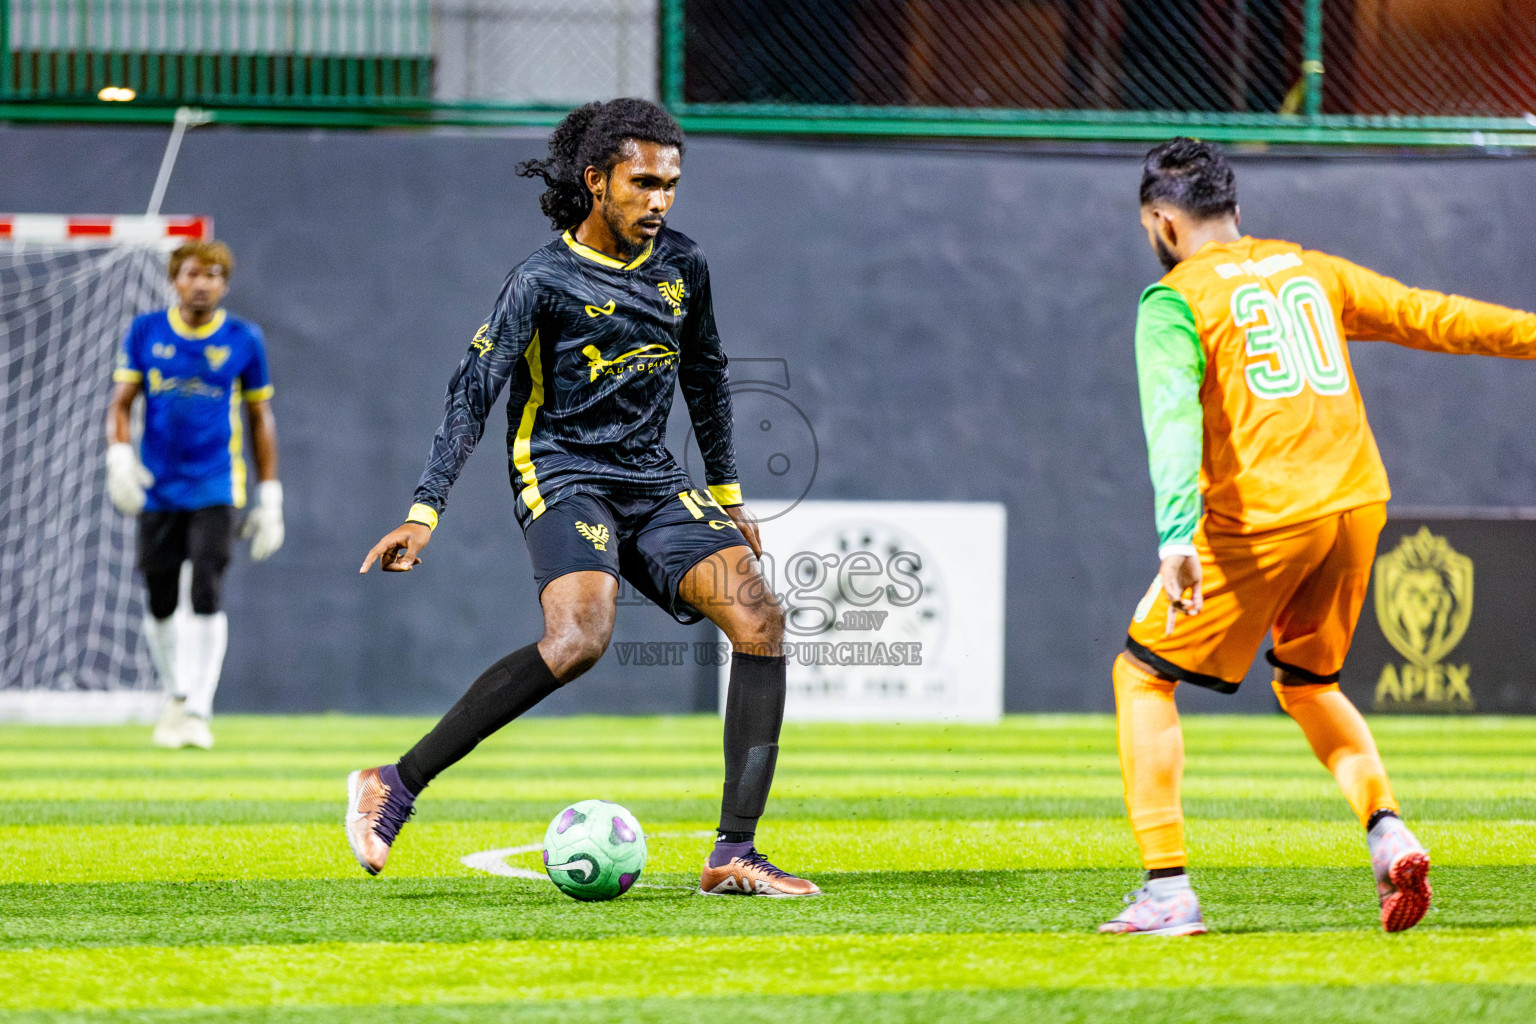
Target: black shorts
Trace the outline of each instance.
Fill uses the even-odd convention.
[[[145,511],[140,516],[138,542],[139,567],[146,575],[179,570],[182,563],[188,560],[222,571],[229,564],[234,544],[235,511],[232,506],[222,505],[187,511]]]
[[[623,501],[583,492],[563,498],[529,523],[524,534],[540,593],[554,578],[576,571],[602,571],[627,581],[658,606],[684,624],[700,621],[704,616],[678,596],[679,585],[689,570],[712,553],[747,543],[735,522],[705,491],[693,490],[661,500]]]

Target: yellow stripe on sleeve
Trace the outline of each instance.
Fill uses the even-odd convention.
[[[112,377],[113,381],[119,383],[137,383],[142,381],[144,375],[139,371],[126,368],[119,368],[114,370]]]
[[[429,530],[434,530],[439,520],[438,513],[430,506],[420,503],[416,503],[411,506],[405,521],[428,526]]]
[[[744,504],[740,483],[710,485],[708,489],[711,495],[722,507]]]
[[[265,401],[269,401],[273,396],[275,392],[274,385],[269,385],[247,391],[244,394],[244,401],[249,404],[253,404]]]

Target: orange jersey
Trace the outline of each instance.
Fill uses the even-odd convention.
[[[1536,315],[1459,297],[1410,288],[1339,258],[1280,241],[1243,238],[1228,244],[1207,244],[1144,293],[1137,331],[1137,356],[1163,545],[1184,545],[1193,535],[1195,518],[1179,493],[1182,479],[1193,477],[1192,459],[1182,461],[1175,450],[1192,440],[1194,397],[1200,406],[1199,491],[1216,526],[1247,534],[1303,522],[1388,499],[1388,482],[1352,370],[1347,340],[1386,340],[1417,349],[1536,358]]]

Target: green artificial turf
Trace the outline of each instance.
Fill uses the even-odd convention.
[[[327,717],[219,719],[214,752],[151,750],[146,729],[0,728],[7,760],[0,812],[0,1021],[458,1021],[879,1022],[1145,1019],[1151,1021],[1536,1021],[1536,721],[1488,718],[1372,721],[1406,815],[1434,856],[1435,909],[1415,931],[1381,934],[1362,834],[1331,781],[1287,718],[1188,717],[1186,792],[1193,874],[1213,934],[1181,941],[1100,936],[1092,931],[1139,881],[1133,842],[1124,819],[1112,721],[1104,716],[1017,716],[996,727],[787,725],[774,799],[759,844],[782,865],[812,875],[827,891],[816,900],[708,899],[693,892],[719,794],[719,722],[712,718],[534,719],[506,729],[426,791],[382,878],[364,876],[339,830],[345,774],[405,748],[428,722]],[[545,824],[564,804],[593,795],[624,802],[646,826],[651,856],[641,886],[611,904],[576,904],[542,880],[494,876],[463,863],[466,854],[512,848],[504,863],[532,871]]]

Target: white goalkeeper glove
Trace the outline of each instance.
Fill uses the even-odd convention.
[[[107,467],[107,490],[112,504],[121,512],[128,515],[137,515],[143,510],[146,500],[145,488],[154,485],[154,476],[141,463],[132,443],[117,442],[109,445],[106,455]]]
[[[257,486],[257,503],[247,516],[241,535],[242,539],[251,539],[250,554],[253,561],[262,561],[277,551],[283,544],[285,533],[282,511],[283,495],[281,483],[277,480],[261,481]]]

